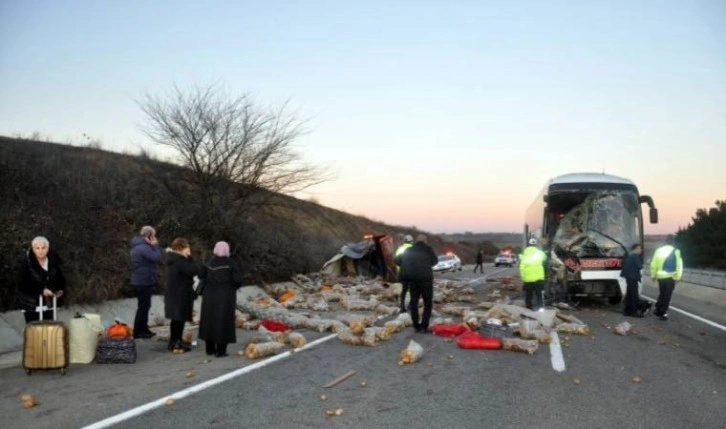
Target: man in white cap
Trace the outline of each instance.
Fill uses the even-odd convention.
[[[526,307],[531,310],[539,309],[544,307],[543,296],[542,298],[545,276],[544,263],[547,258],[546,254],[537,247],[537,239],[533,237],[529,239],[529,244],[524,250],[519,258],[520,263],[519,268],[521,278],[524,284]],[[533,296],[536,298],[537,306],[533,308]]]
[[[433,303],[433,266],[439,262],[436,254],[432,248],[427,244],[427,237],[419,233],[414,244],[402,254],[395,258],[396,264],[401,266],[401,278],[406,281],[410,282],[410,293],[411,297],[410,310],[414,329],[418,332],[423,333],[429,333],[429,323],[432,311]],[[424,308],[421,321],[419,324],[419,309],[418,302],[420,298],[423,298]]]

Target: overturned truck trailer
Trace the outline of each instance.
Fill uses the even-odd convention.
[[[339,276],[355,276],[374,277],[379,276],[386,281],[396,281],[396,271],[393,259],[394,253],[394,238],[389,235],[378,235],[369,237],[360,242],[347,244],[341,247],[340,252],[334,256],[323,265],[321,272]]]
[[[547,182],[544,188],[526,212],[524,231],[524,244],[531,238],[536,238],[548,256],[546,291],[551,298],[559,300],[569,299],[575,296],[596,296],[607,297],[612,304],[620,302],[626,291],[625,281],[619,275],[624,260],[635,244],[643,245],[644,239],[641,203],[648,203],[650,223],[657,223],[658,214],[651,197],[639,194],[636,185],[630,180],[612,175],[595,173],[574,173],[556,177]]]

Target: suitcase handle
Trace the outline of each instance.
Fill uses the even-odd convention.
[[[42,293],[39,297],[39,305],[36,309],[39,313],[39,320],[42,321],[43,319],[43,314],[46,309],[47,311],[47,307],[43,305],[43,297]],[[57,320],[57,298],[55,294],[53,296],[53,321]]]

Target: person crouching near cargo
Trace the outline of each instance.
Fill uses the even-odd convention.
[[[185,343],[182,338],[185,322],[191,322],[195,295],[193,288],[194,277],[198,271],[192,258],[189,242],[183,238],[175,238],[171,245],[171,250],[167,252],[166,263],[167,268],[165,302],[165,317],[171,320],[170,327],[170,337],[168,346],[169,350],[177,353],[190,351],[190,345]]]
[[[631,251],[625,260],[623,264],[620,276],[624,278],[626,282],[626,293],[624,303],[624,310],[623,314],[628,317],[644,317],[638,312],[639,298],[639,283],[642,277],[641,271],[643,267],[642,253],[643,249],[639,243],[632,246]]]
[[[38,307],[41,294],[46,302],[54,296],[58,298],[63,296],[66,284],[61,268],[61,261],[57,254],[51,250],[49,241],[45,237],[39,236],[32,240],[30,249],[25,252],[20,263],[20,273],[16,296],[16,307],[23,311],[26,323],[39,320],[42,309]],[[52,311],[48,310],[43,312],[43,320],[52,320]]]
[[[521,278],[524,284],[526,307],[531,310],[539,309],[544,307],[543,296],[543,291],[545,275],[544,264],[547,258],[546,254],[537,247],[537,239],[531,238],[528,245],[519,257],[520,262],[519,267]],[[536,300],[536,307],[533,306],[533,295]]]
[[[410,290],[410,311],[414,328],[416,332],[427,333],[432,310],[433,298],[433,268],[438,262],[438,257],[431,247],[427,243],[427,236],[420,234],[413,245],[394,259],[395,263],[401,267],[401,276],[403,281],[409,282]],[[419,323],[419,311],[418,302],[422,296],[424,303],[424,309],[422,319]]]
[[[236,342],[235,314],[236,308],[236,293],[238,288],[242,286],[243,279],[240,270],[234,260],[230,259],[230,249],[228,243],[221,241],[216,243],[213,252],[213,256],[201,268],[199,277],[204,284],[199,329],[199,338],[205,341],[207,355],[214,355],[218,357],[227,357],[227,344]]]

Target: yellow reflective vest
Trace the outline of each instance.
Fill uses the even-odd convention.
[[[535,246],[527,246],[519,257],[519,267],[521,279],[525,283],[537,282],[545,279],[544,263],[547,258],[546,254]]]
[[[395,252],[394,258],[400,255],[405,252],[408,248],[412,247],[412,243],[403,243],[403,244],[399,246]],[[400,272],[400,266],[396,266],[398,272]]]
[[[671,245],[664,245],[655,250],[650,266],[650,275],[652,279],[661,279],[672,278],[676,281],[680,281],[683,271],[683,262],[681,256],[680,250]],[[675,252],[676,262],[676,269],[674,272],[663,270],[666,259],[670,256],[671,252]]]

